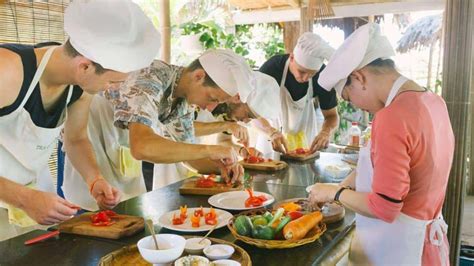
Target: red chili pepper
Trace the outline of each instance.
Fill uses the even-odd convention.
[[[289,212],[288,215],[290,216],[291,220],[295,220],[303,216],[304,214],[302,212],[298,211],[291,211],[293,212]]]

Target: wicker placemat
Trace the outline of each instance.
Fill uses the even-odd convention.
[[[136,244],[133,244],[112,252],[102,257],[98,264],[100,266],[110,266],[133,265],[139,266],[144,265],[152,265],[144,260],[141,256],[137,247]],[[214,244],[226,244],[234,247],[235,251],[230,259],[240,262],[242,266],[251,266],[252,264],[249,254],[244,250],[238,246],[230,242],[224,240],[213,238],[207,238]],[[201,236],[182,236],[186,239],[196,237],[203,237]],[[183,256],[189,255],[184,252]]]

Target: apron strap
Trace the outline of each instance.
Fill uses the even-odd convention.
[[[282,89],[285,85],[286,79],[288,72],[290,60],[290,58],[288,58],[285,64],[285,65],[284,69],[283,74],[280,85],[280,89]]]
[[[448,227],[441,213],[437,216],[437,217],[429,223],[431,225],[430,229],[429,234],[430,243],[438,247],[440,253],[441,265],[443,265],[447,262],[448,258],[448,255],[446,251],[446,247],[443,246],[444,242],[444,235],[447,233]]]
[[[394,82],[394,83],[391,90],[390,91],[386,101],[385,106],[388,106],[393,100],[401,87],[408,79],[402,75]]]
[[[44,55],[37,69],[32,81],[31,82],[28,89],[27,93],[23,99],[18,109],[22,109],[28,100],[34,90],[40,79],[51,56],[52,53],[56,47],[56,46],[48,49]]]

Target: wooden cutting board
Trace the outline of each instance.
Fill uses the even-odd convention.
[[[316,158],[319,158],[320,154],[319,150],[318,152],[311,154],[281,154],[281,159],[291,160],[300,161],[304,161]]]
[[[258,170],[265,171],[276,171],[281,170],[287,167],[289,165],[285,162],[281,161],[274,161],[258,163],[248,163],[244,161],[240,161],[240,164],[246,169]]]
[[[211,188],[202,188],[196,187],[196,180],[199,178],[191,178],[187,180],[183,182],[183,184],[179,189],[180,194],[199,195],[209,195],[209,196],[225,192],[232,191],[236,191],[243,190],[243,186],[244,185],[240,184],[235,187],[229,187],[222,183],[216,183],[216,186]]]
[[[67,233],[99,237],[111,239],[118,239],[126,236],[130,236],[136,234],[144,229],[144,220],[142,217],[123,215],[119,215],[119,219],[114,219],[115,223],[109,226],[96,226],[92,225],[90,218],[93,213],[85,213],[60,224],[58,228],[61,233]]]

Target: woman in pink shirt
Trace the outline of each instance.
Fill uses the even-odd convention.
[[[316,184],[310,194],[310,200],[314,203],[318,202],[337,201],[356,212],[356,228],[349,255],[350,264],[362,265],[449,265],[449,250],[446,234],[447,226],[442,217],[441,212],[454,151],[454,137],[446,106],[442,98],[401,75],[395,68],[393,61],[387,58],[394,55],[393,49],[385,36],[381,36],[378,24],[370,23],[361,27],[350,36],[336,52],[320,76],[318,83],[327,90],[334,88],[342,98],[356,106],[375,115],[372,132],[371,140],[366,147],[361,148],[357,169],[352,173],[338,186],[327,184]]]

